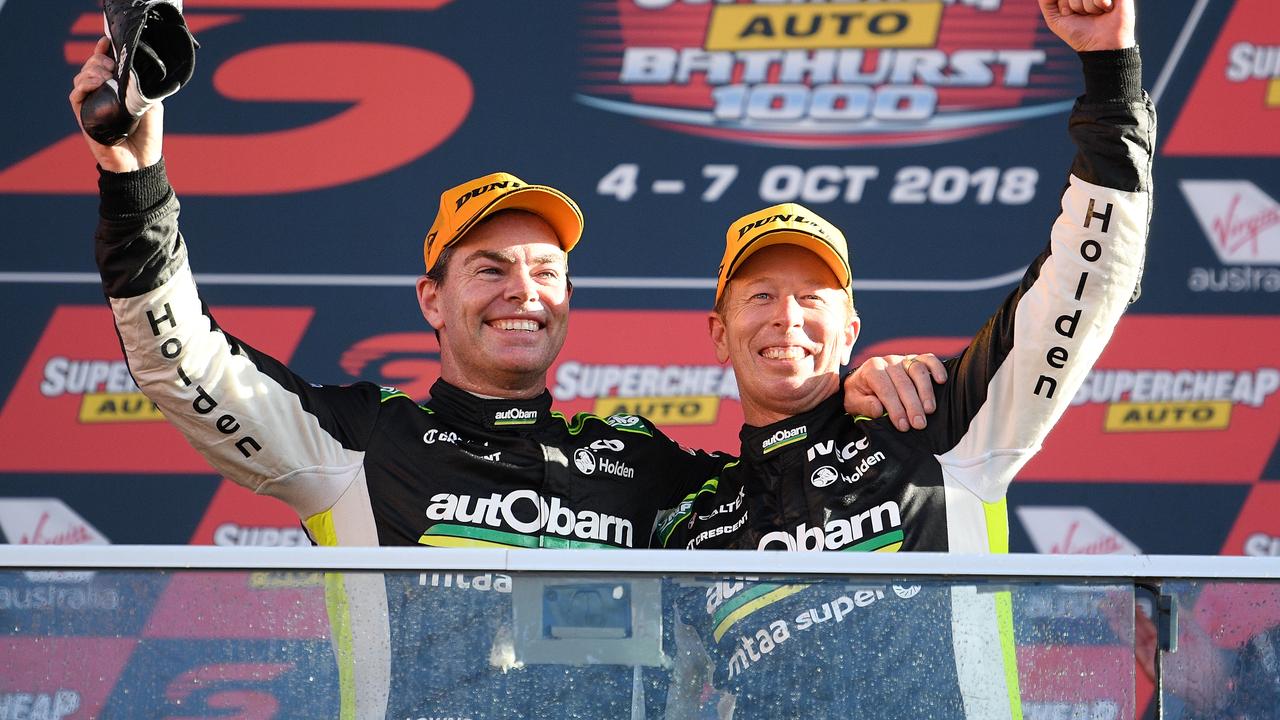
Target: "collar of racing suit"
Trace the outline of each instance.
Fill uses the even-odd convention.
[[[488,430],[525,430],[540,429],[552,422],[552,396],[546,389],[537,397],[530,399],[499,399],[481,398],[442,380],[438,380],[431,386],[429,406],[434,410],[462,420],[472,422]]]
[[[808,411],[762,427],[743,425],[740,431],[741,455],[752,460],[765,462],[786,457],[809,446],[806,439],[817,434],[832,418],[844,412],[842,391],[837,391]]]

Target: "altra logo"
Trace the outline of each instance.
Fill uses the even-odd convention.
[[[519,408],[513,408],[495,413],[494,418],[494,426],[510,426],[531,425],[536,423],[538,418],[538,411],[534,410],[523,410]]]
[[[848,550],[857,551],[895,551],[901,546],[903,539],[901,512],[897,503],[891,500],[847,518],[838,518],[827,521],[824,526],[811,528],[806,524],[798,525],[792,532],[780,531],[770,532],[761,537],[758,546],[759,550],[780,549],[795,551]]]
[[[761,446],[761,451],[766,454],[798,442],[802,441],[807,438],[807,426],[803,426],[787,429],[781,429],[776,432],[770,437],[762,441]]]
[[[487,497],[441,493],[433,495],[425,513],[428,519],[443,522],[486,526],[492,528],[508,528],[522,535],[535,536],[544,532],[556,536],[628,547],[633,547],[633,527],[629,520],[606,514],[587,510],[576,511],[562,503],[559,498],[552,497],[549,501],[532,490],[520,490],[507,494],[493,493]]]
[[[1141,550],[1122,534],[1100,517],[1090,508],[1081,506],[1045,507],[1025,506],[1016,509],[1016,513],[1026,530],[1037,552],[1047,554],[1141,554]]]

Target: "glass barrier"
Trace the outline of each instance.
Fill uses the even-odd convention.
[[[1160,653],[1165,717],[1190,720],[1227,718],[1231,719],[1268,720],[1280,717],[1280,580],[1268,582],[1165,582],[1161,590],[1175,599],[1178,610],[1176,651]],[[1149,604],[1138,619],[1139,654],[1150,655],[1150,650],[1143,647],[1143,638],[1153,631]],[[1149,662],[1142,672],[1155,676],[1154,662]]]
[[[537,562],[468,562],[466,551],[451,551],[451,561],[429,569],[384,568],[327,572],[308,564],[229,562],[246,569],[131,567],[127,552],[105,567],[66,562],[54,567],[0,565],[0,720],[36,718],[683,718],[1023,718],[1039,720],[1125,720],[1143,717],[1145,668],[1135,664],[1135,650],[1153,652],[1159,636],[1150,600],[1128,576],[1060,577],[1044,570],[946,576],[917,569],[839,573],[833,556],[822,571],[760,572],[781,565],[780,554],[738,553],[750,563],[685,562],[681,572],[656,572],[654,567],[707,553],[635,552],[645,563],[591,560],[580,569],[538,570],[566,550],[525,555]],[[1177,653],[1163,653],[1165,717],[1275,717],[1247,714],[1255,707],[1276,708],[1280,584],[1174,581],[1161,585],[1183,608]],[[302,548],[286,558],[313,557]]]

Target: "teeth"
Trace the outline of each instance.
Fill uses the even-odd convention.
[[[538,331],[539,325],[536,321],[524,319],[502,319],[493,321],[489,324],[496,329],[514,331]]]
[[[772,359],[782,359],[787,360],[804,358],[805,354],[804,349],[798,346],[786,346],[782,347],[769,347],[764,349],[761,353],[765,358]]]

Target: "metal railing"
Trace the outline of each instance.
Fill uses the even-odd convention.
[[[1254,706],[1275,710],[1280,677],[1267,677],[1267,643],[1280,643],[1280,558],[1127,556],[888,554],[466,549],[0,545],[0,717],[193,717],[231,707],[272,717],[714,717],[862,711],[899,707],[915,716],[1067,718],[1248,717]],[[1135,660],[1146,649],[1154,684]],[[1005,699],[999,715],[991,715],[994,695]]]

